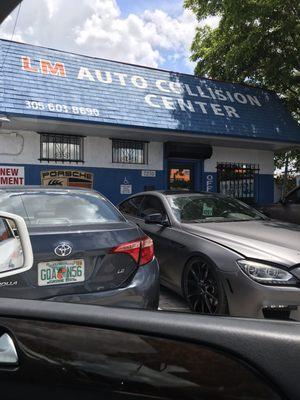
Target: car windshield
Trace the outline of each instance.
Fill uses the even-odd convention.
[[[193,195],[181,195],[177,196],[167,196],[168,200],[174,215],[179,222],[188,223],[219,222],[246,221],[251,220],[260,220],[267,219],[264,215],[240,201],[230,198],[213,196]]]
[[[56,191],[28,191],[30,192],[12,193],[0,197],[0,210],[14,213],[23,217],[29,226],[52,225],[69,225],[92,224],[111,222],[119,222],[124,220],[115,208],[103,197],[95,193]]]

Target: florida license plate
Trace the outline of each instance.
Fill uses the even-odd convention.
[[[84,259],[79,259],[77,260],[71,260],[44,262],[38,264],[38,286],[44,286],[60,284],[68,284],[72,283],[81,282],[85,280],[85,276]]]

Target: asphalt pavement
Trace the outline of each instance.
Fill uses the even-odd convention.
[[[187,304],[187,303],[182,297],[166,288],[162,286],[160,288],[160,295],[159,310],[164,311],[171,311],[186,312],[190,312],[190,310]]]

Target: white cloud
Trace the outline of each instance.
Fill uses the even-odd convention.
[[[102,1],[97,1],[90,5],[93,10],[93,14],[80,26],[76,30],[77,36],[75,40],[77,44],[85,50],[90,48],[94,52],[98,51],[98,56],[106,57],[134,63],[143,64],[154,67],[158,67],[165,59],[161,54],[161,50],[168,50],[176,53],[178,58],[180,56],[187,57],[188,49],[195,33],[196,19],[189,11],[185,10],[176,18],[172,18],[165,12],[161,10],[149,11],[146,10],[142,15],[129,14],[126,18],[122,18],[119,8],[115,0],[106,0]]]
[[[214,29],[218,27],[219,23],[221,18],[218,16],[211,16],[202,20],[200,23],[201,26],[207,25]]]
[[[46,0],[46,4],[48,8],[49,14],[49,18],[52,19],[55,14],[59,11],[59,7],[60,7],[61,0]]]
[[[195,28],[198,23],[194,15],[188,10],[182,9],[182,13],[175,17],[160,9],[152,10],[146,10],[140,14],[130,14],[125,17],[122,16],[116,0],[41,0],[37,8],[37,0],[23,0],[21,11],[14,40],[26,42],[94,56],[155,67],[161,67],[165,60],[176,63],[180,61],[191,70],[193,66],[189,59],[189,49],[195,32]],[[15,13],[0,26],[0,37],[10,38],[15,17]],[[217,23],[214,16],[206,20],[212,26]]]
[[[13,40],[16,41],[20,42],[24,42],[22,34],[16,33],[15,33],[13,37]],[[11,33],[5,32],[4,31],[2,35],[1,33],[1,38],[8,40],[11,40],[12,38],[12,37]]]

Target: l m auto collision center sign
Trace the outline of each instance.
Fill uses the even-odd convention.
[[[0,187],[3,186],[20,186],[25,185],[25,174],[24,167],[12,166],[0,166]]]
[[[19,43],[7,41],[0,39],[0,54],[6,54],[0,76],[7,87],[0,97],[0,112],[4,114],[31,118],[63,120],[78,122],[96,123],[127,127],[142,127],[167,131],[189,132],[194,134],[227,136],[287,142],[299,142],[299,127],[282,104],[276,93],[258,88],[226,82],[214,81],[206,78],[160,70],[90,57]]]

